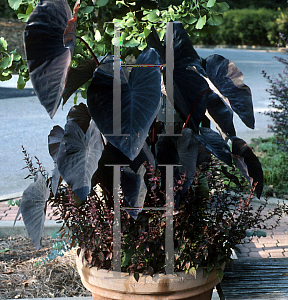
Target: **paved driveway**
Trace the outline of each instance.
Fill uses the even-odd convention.
[[[27,170],[22,170],[25,165],[23,161],[23,156],[21,152],[21,145],[23,145],[31,156],[37,156],[50,174],[53,167],[53,163],[48,153],[47,142],[47,137],[53,126],[57,124],[64,127],[67,113],[69,109],[73,104],[73,97],[68,101],[63,110],[60,107],[52,121],[45,110],[40,104],[36,96],[19,97],[13,98],[0,99],[0,131],[1,135],[0,146],[0,197],[9,194],[18,193],[20,195],[30,182],[23,179],[28,174]],[[264,69],[270,74],[276,75],[282,71],[283,66],[272,57],[278,55],[284,56],[283,53],[229,49],[197,49],[200,56],[205,57],[214,53],[222,55],[234,62],[244,74],[245,78],[245,82],[251,89],[253,94],[256,122],[256,127],[254,131],[247,128],[242,123],[239,118],[235,117],[235,123],[238,136],[248,141],[253,137],[263,136],[267,136],[267,117],[259,114],[260,111],[264,111],[269,103],[269,95],[265,90],[268,86],[266,81],[261,74],[261,70]],[[16,87],[16,80],[7,82],[0,82],[0,87]],[[32,90],[26,90],[26,96],[30,94]],[[31,89],[31,84],[28,83],[27,87]]]

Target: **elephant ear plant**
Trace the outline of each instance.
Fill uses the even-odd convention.
[[[204,59],[198,56],[190,41],[183,24],[179,22],[173,23],[174,66],[173,77],[174,92],[173,99],[175,115],[182,121],[175,123],[173,135],[167,135],[167,122],[157,120],[169,102],[166,83],[172,75],[168,69],[165,54],[171,43],[167,37],[161,42],[155,27],[145,28],[145,45],[130,72],[123,62],[120,69],[120,78],[114,77],[117,58],[110,53],[97,59],[91,50],[93,58],[76,67],[70,67],[76,38],[77,18],[80,3],[75,4],[73,17],[66,0],[41,0],[30,15],[25,31],[25,46],[30,77],[37,96],[52,119],[63,98],[64,103],[81,85],[89,84],[87,92],[87,104],[81,103],[72,107],[67,116],[67,122],[64,129],[59,126],[53,128],[48,137],[49,151],[55,163],[52,178],[47,178],[46,174],[39,173],[32,184],[24,192],[20,207],[27,230],[37,248],[40,248],[46,206],[48,202],[57,207],[56,212],[70,230],[71,238],[87,249],[87,259],[96,266],[110,269],[112,265],[112,254],[114,186],[116,168],[120,166],[120,196],[122,205],[129,208],[122,216],[123,257],[122,267],[137,272],[153,265],[153,272],[161,271],[160,256],[164,257],[163,234],[165,215],[161,209],[156,213],[145,211],[144,206],[155,207],[165,204],[166,166],[174,165],[175,210],[182,212],[175,216],[177,228],[175,238],[177,246],[177,269],[193,270],[203,263],[209,264],[208,273],[216,264],[219,271],[224,258],[229,260],[231,250],[245,235],[246,225],[233,219],[236,230],[242,225],[241,235],[236,236],[232,243],[229,239],[237,230],[229,234],[231,217],[228,195],[222,185],[221,170],[226,170],[223,164],[210,159],[208,152],[229,166],[239,168],[259,198],[263,187],[263,175],[260,163],[245,141],[237,137],[233,122],[233,112],[237,113],[246,126],[254,129],[254,116],[250,89],[244,83],[243,75],[231,61],[219,55],[212,55]],[[199,229],[204,235],[194,236],[198,242],[206,238],[210,228],[223,222],[227,225],[216,246],[219,231],[212,233],[213,253],[206,243],[195,250],[191,244],[186,245],[185,239],[193,237]],[[226,205],[222,214],[223,218],[209,222],[209,211],[218,202]],[[215,124],[219,132],[202,126],[207,117]],[[209,188],[217,191],[217,201],[211,204]],[[159,259],[144,256],[159,249]],[[183,226],[190,223],[191,227],[186,233],[180,234]],[[115,99],[118,95],[121,105],[115,110]],[[141,259],[137,249],[144,252]],[[148,246],[148,234],[152,240]],[[206,6],[216,2],[210,0]],[[250,226],[258,225],[249,221]],[[245,208],[248,215],[249,205]]]

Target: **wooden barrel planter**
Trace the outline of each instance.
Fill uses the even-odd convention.
[[[131,276],[127,273],[122,273],[101,269],[99,270],[95,267],[88,267],[88,263],[84,256],[84,251],[82,250],[79,256],[76,260],[77,267],[83,284],[92,294],[93,300],[102,300],[115,299],[128,300],[132,299],[147,300],[178,300],[182,299],[191,300],[211,300],[213,289],[219,282],[215,269],[208,277],[204,277],[202,268],[197,269],[196,276],[183,273],[176,273],[172,275],[158,274],[152,277],[147,275],[140,275],[138,283],[133,276]]]

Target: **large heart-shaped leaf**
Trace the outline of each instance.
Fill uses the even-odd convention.
[[[125,74],[122,71],[121,78],[121,109],[113,117],[113,61],[105,63],[96,69],[93,76],[92,82],[87,91],[87,100],[89,111],[92,117],[100,130],[111,144],[112,144],[124,153],[130,160],[134,160],[142,149],[150,127],[154,119],[158,112],[160,104],[161,82],[160,71],[158,67],[137,67],[133,68],[129,76],[128,82]],[[155,65],[159,64],[159,55],[152,49],[147,49],[142,52],[137,59],[136,64],[151,64]],[[121,119],[121,132],[122,136],[116,135],[113,131],[113,118],[117,119]]]
[[[146,170],[145,166],[142,164],[139,168],[137,172],[135,172],[129,167],[124,167],[121,173],[121,185],[124,196],[124,200],[123,204],[128,207],[135,208],[139,209],[126,209],[130,216],[136,219],[140,211],[142,210],[147,192],[147,188],[144,181],[144,177]]]
[[[46,203],[48,199],[49,195],[49,190],[47,186],[45,176],[41,175],[36,176],[34,180],[23,193],[19,209],[22,215],[25,226],[28,233],[38,251],[41,247],[41,239],[43,232],[45,219],[46,207]]]
[[[263,188],[263,171],[261,165],[261,164],[251,149],[245,141],[237,137],[234,137],[230,140],[232,140],[232,153],[241,157],[243,157],[248,170],[249,177],[253,178],[253,185],[257,183],[256,187],[255,188],[256,195],[259,199],[260,198]],[[247,175],[243,172],[243,173],[247,179]],[[242,168],[239,169],[242,171]]]
[[[233,122],[233,112],[229,106],[222,101],[220,97],[211,90],[209,92],[208,90],[207,104],[207,108],[208,114],[206,113],[209,119],[213,121],[224,139],[228,136],[232,137],[236,135],[236,134]]]
[[[75,3],[74,14],[74,18],[66,0],[41,0],[36,6],[29,18],[26,26],[24,38],[27,60],[31,81],[35,91],[42,105],[43,105],[52,119],[60,104],[68,70],[70,65],[72,55],[76,36],[76,26],[77,14],[79,6],[79,2]]]
[[[185,30],[181,23],[174,23],[174,70],[173,74],[174,84],[174,104],[175,108],[179,113],[184,122],[190,114],[191,115],[188,124],[195,132],[205,115],[207,94],[205,91],[208,91],[209,87],[205,79],[198,74],[204,74],[205,72],[202,67],[201,59],[193,47]],[[167,73],[166,73],[166,77],[172,75]]]
[[[206,74],[203,68],[201,59],[193,47],[185,30],[181,23],[174,23],[173,37],[174,39],[174,68],[173,72],[174,92],[174,106],[184,121],[190,116],[187,125],[192,128],[196,132],[199,125],[205,115],[206,107],[206,100],[207,96],[205,91],[208,91],[208,85],[205,79],[198,74]],[[147,40],[148,47],[155,48],[161,58],[161,62],[165,62],[165,51],[166,47],[162,45],[156,31],[152,28]],[[165,85],[167,76],[171,76],[173,75],[168,73],[166,68],[164,68],[164,81]],[[171,43],[166,36],[165,41],[166,44]]]
[[[81,200],[81,201],[85,201],[91,187],[91,179],[98,166],[98,161],[102,155],[103,147],[100,133],[94,121],[92,121],[85,135],[79,126],[74,121],[68,121],[65,126],[65,130],[62,142],[61,142],[57,159],[57,164],[60,174],[62,177]]]
[[[195,137],[196,138],[206,146],[206,148],[218,158],[230,166],[232,166],[232,161],[230,149],[226,142],[223,139],[218,133],[209,128],[201,127],[200,126],[200,131],[201,135],[197,136],[196,134]]]
[[[229,60],[220,55],[215,54],[210,56],[206,59],[206,72],[209,78],[223,96],[227,97],[232,108],[239,116],[246,126],[250,128],[254,129],[254,124],[255,122],[253,110],[252,97],[250,89],[247,85],[244,84],[244,77],[242,72]]]

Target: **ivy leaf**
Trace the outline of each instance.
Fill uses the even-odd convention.
[[[45,219],[46,207],[46,203],[48,199],[49,195],[49,190],[47,186],[45,177],[40,174],[34,178],[34,183],[31,183],[28,187],[23,193],[20,205],[19,211],[21,212],[26,229],[30,237],[38,250],[41,248],[41,239],[43,232]]]
[[[205,15],[201,17],[200,17],[197,22],[195,26],[196,29],[202,29],[206,23],[206,15]]]
[[[18,14],[17,15],[18,19],[22,20],[25,24],[28,20],[29,18],[29,15],[25,14],[22,14],[20,13]]]
[[[212,26],[220,26],[218,25],[222,24],[223,20],[223,15],[219,15],[211,14],[210,18],[208,19],[207,24],[208,24]]]
[[[68,121],[65,126],[64,136],[60,145],[57,161],[57,165],[61,176],[67,183],[78,197],[84,202],[91,188],[91,179],[98,166],[98,162],[102,154],[103,148],[101,137],[95,122],[92,121],[85,135],[82,130],[74,121]]]
[[[81,8],[81,12],[85,14],[90,14],[94,9],[94,7],[92,6],[86,6],[83,8]]]
[[[190,25],[195,23],[197,21],[197,17],[196,19],[195,17],[191,15],[188,15],[183,18],[184,22]]]
[[[26,84],[26,83],[23,76],[20,74],[19,75],[17,82],[17,89],[24,89],[24,88]]]
[[[0,50],[1,52],[6,51],[7,51],[7,42],[2,36],[0,39]]]
[[[211,10],[216,12],[219,13],[223,13],[229,10],[230,7],[229,6],[226,2],[218,2],[220,3],[216,3],[211,7],[210,8]]]
[[[129,41],[125,42],[125,46],[128,47],[135,47],[139,45],[141,43],[134,38],[131,38]]]
[[[0,71],[4,71],[3,70],[8,68],[12,66],[13,60],[13,54],[12,54],[8,56],[4,56],[0,61]]]
[[[94,3],[100,7],[106,6],[108,4],[109,0],[96,0],[96,3]]]
[[[207,7],[213,7],[216,1],[217,0],[209,0],[207,4]]]
[[[22,3],[22,0],[8,0],[9,5],[13,10],[17,10]]]

